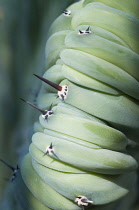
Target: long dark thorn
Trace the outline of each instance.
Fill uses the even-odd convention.
[[[13,174],[10,180],[10,182],[13,182],[15,180],[16,176],[14,175]]]
[[[57,155],[52,151],[52,154],[58,159],[59,159]]]
[[[18,165],[17,166],[17,170],[20,169]]]
[[[64,97],[61,93],[62,101],[64,101]]]
[[[48,154],[48,151],[44,153],[43,157]]]
[[[57,156],[54,152],[53,150],[52,153],[58,160],[59,158]],[[52,145],[52,141],[49,147],[51,149],[53,149],[54,145]]]
[[[48,111],[51,111],[52,109],[52,107],[53,103],[52,103],[49,108]]]
[[[35,74],[32,74],[44,82],[48,84],[59,91],[63,90],[62,89],[62,87],[46,79]]]
[[[80,29],[79,31],[81,35],[83,33]]]
[[[86,30],[86,31],[90,31],[90,25]]]
[[[1,159],[0,160],[2,162],[14,172],[15,168],[10,165]]]
[[[51,150],[53,148],[52,141],[49,147]]]
[[[19,99],[21,100],[28,104],[34,108],[38,110],[43,114],[46,114],[46,112],[40,109],[34,105],[27,101],[21,98]]]

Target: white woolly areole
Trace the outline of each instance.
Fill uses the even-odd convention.
[[[54,149],[52,147],[51,149],[49,145],[47,148],[46,146],[46,154],[47,152],[50,156],[54,154]]]
[[[75,202],[80,206],[88,206],[89,203],[93,203],[93,201],[87,199],[87,197],[80,195],[77,197],[76,196]]]
[[[46,119],[50,117],[53,113],[53,111],[51,110],[49,111],[45,110],[46,112],[46,114],[42,114],[42,118]]]
[[[93,32],[91,30],[87,31],[88,30],[80,30],[78,33],[78,35],[82,35],[91,34]]]
[[[63,100],[65,100],[67,98],[68,94],[68,86],[66,85],[64,86],[62,86],[62,90],[60,91],[58,91],[58,97]]]
[[[65,10],[63,13],[64,16],[70,16],[71,14],[71,10]]]

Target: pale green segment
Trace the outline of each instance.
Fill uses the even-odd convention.
[[[58,103],[58,105],[54,107],[53,108],[54,114],[63,114],[61,113],[75,116],[83,117],[83,118],[92,120],[92,121],[101,123],[107,125],[106,122],[103,121],[85,112],[81,111],[81,110],[74,107],[68,104],[64,103],[60,102],[62,103]]]
[[[68,10],[77,9],[81,9],[83,6],[83,1],[79,1],[77,2],[76,2],[72,4],[67,8]]]
[[[48,68],[55,64],[57,59],[59,58],[59,53],[60,55],[61,50],[66,48],[64,43],[66,35],[71,31],[61,31],[59,32],[58,32],[52,35],[48,40],[46,46],[45,54],[46,60],[46,68]]]
[[[52,23],[52,24],[49,31],[48,35],[49,37],[57,32],[64,31],[65,31],[68,30],[66,31],[72,30],[71,26],[71,22],[72,16],[66,17],[62,14]]]
[[[68,33],[65,39],[65,45],[67,48],[74,49],[88,53],[105,60],[117,66],[125,71],[134,77],[139,80],[139,73],[138,69],[139,65],[139,55],[131,50],[123,46],[108,40],[97,35],[93,29],[91,28],[92,33],[82,36],[78,34],[78,31]],[[136,85],[137,82],[134,84],[138,87],[139,87],[139,83]]]
[[[29,209],[28,210],[52,210],[46,206],[42,203],[34,196],[33,195],[29,190],[28,195],[28,199],[30,202],[31,203]],[[23,194],[22,198],[24,196]],[[27,207],[25,209],[27,210]]]
[[[85,0],[83,3],[83,7],[89,3],[96,2],[100,2],[112,7],[123,11],[129,14],[135,16],[133,17],[139,18],[139,9],[138,11],[139,5],[139,1],[137,0]]]
[[[129,49],[131,48],[126,44],[124,40],[123,40],[119,37],[109,31],[106,30],[100,27],[95,26],[85,25],[79,25],[74,31],[77,35],[79,32],[79,30],[85,30],[90,26],[91,32],[100,37],[113,42],[117,44],[121,45]],[[82,37],[86,37],[84,34],[83,36],[79,35]],[[85,34],[89,36],[92,34]]]
[[[86,119],[86,118],[91,120],[95,122],[99,122],[105,125],[107,125],[106,123],[99,119],[91,115],[87,114],[87,113],[75,108],[75,107],[72,106],[64,103],[59,103],[58,105],[53,107],[52,109],[55,115],[56,113],[61,114],[61,113],[70,115],[82,117]],[[35,122],[34,127],[34,131],[37,132],[44,132],[44,127],[39,123],[41,122]],[[70,139],[72,138],[73,140],[71,141],[77,141],[77,139],[75,139],[70,136],[70,137],[66,135],[65,137],[64,134],[61,134],[53,131],[49,131],[49,132],[53,132],[56,133],[52,135],[56,136],[54,135],[60,135],[61,139],[62,137],[68,139],[66,138]],[[88,142],[89,147],[93,147],[92,143],[90,143]],[[81,144],[83,144],[86,142],[82,142],[82,140],[78,140],[78,142],[80,141]],[[99,146],[95,145],[94,144],[95,148],[100,148]]]
[[[18,202],[19,204],[20,202],[21,208],[23,210],[49,210],[51,209],[46,206],[35,197],[27,187],[23,181],[23,180],[20,173],[19,174],[16,178],[16,182],[11,183],[14,185],[14,195],[16,199]],[[15,208],[15,205],[14,206]]]
[[[61,162],[62,160],[58,161],[60,160],[54,159],[54,158],[47,155],[44,156],[45,151],[46,147],[47,146],[51,145],[49,144],[45,141],[43,145],[43,140],[42,138],[39,145],[38,140],[39,139],[34,139],[34,136],[33,139],[34,143],[31,144],[29,148],[29,152],[30,154],[33,158],[35,160],[39,163],[49,168],[51,168],[55,170],[64,172],[69,173],[86,173],[85,171],[78,169],[73,166],[71,166],[65,163]],[[40,136],[42,135],[38,136],[38,137],[42,137]],[[37,132],[36,134],[38,134]],[[36,136],[35,138],[37,138]]]
[[[71,5],[67,8],[67,10],[71,10],[71,15],[68,17],[63,15],[63,14],[58,17],[53,23],[50,28],[49,32],[49,36],[50,36],[55,33],[61,31],[69,30],[73,29],[71,27],[71,20],[73,16],[77,11],[78,13],[78,10],[82,8],[82,2],[80,1],[78,2],[77,2]]]
[[[48,122],[43,118],[40,115],[40,122],[42,126],[48,129],[52,130],[69,135],[76,138],[83,139],[83,140],[100,146],[104,148],[115,150],[120,150],[118,151],[124,150],[127,144],[127,140],[124,134],[110,127],[97,122],[91,121],[91,120],[76,116],[59,113],[55,114],[54,114],[48,119],[49,121]]]
[[[103,84],[102,82],[95,80],[97,79],[91,78],[89,77],[83,74],[82,74],[74,69],[67,67],[69,66],[57,64],[48,69],[43,76],[45,78],[57,84],[59,84],[62,80],[66,78],[80,85],[83,85],[83,83],[85,87],[96,90],[107,93],[111,94],[116,95],[120,94],[120,92],[110,87],[106,84]],[[44,87],[44,91],[47,92],[56,92],[54,93],[58,92],[52,87],[43,82],[42,84],[43,84],[41,88],[42,90]]]
[[[96,35],[100,37],[108,40],[121,45],[127,47],[129,49],[131,48],[126,44],[124,40],[123,40],[119,37],[109,31],[106,30],[100,27],[94,26],[90,26],[90,28],[92,32],[96,34]],[[79,32],[79,30],[86,30],[89,26],[90,25],[80,25],[75,29],[75,33],[76,31]]]
[[[65,78],[62,73],[62,65],[58,64],[56,65],[55,65],[50,68],[44,73],[43,77],[57,84],[59,84],[64,78],[65,80]],[[41,89],[44,89],[45,94],[47,92],[57,93],[57,90],[46,83],[44,82],[42,82],[42,86]]]
[[[59,105],[60,103],[60,106],[64,106],[64,107],[66,106],[68,108],[66,112],[66,113],[70,113],[71,115],[71,109],[75,111],[76,114],[75,115],[81,114],[84,117],[94,121],[99,122],[103,124],[107,125],[107,123],[100,119],[95,116],[92,115],[77,108],[73,105],[73,106],[69,104],[63,103],[62,102],[58,97],[57,99],[57,94],[53,93],[43,93],[42,95],[42,91],[41,93],[37,99],[38,106],[42,109],[45,110],[50,107],[50,104],[53,104],[53,106],[58,104]],[[65,110],[61,109],[63,110],[62,112]]]
[[[37,156],[33,158],[42,164],[49,168],[52,168],[59,171],[65,171],[65,168],[61,165],[61,167],[59,161],[62,161],[64,165],[64,163],[69,164],[74,167],[76,167],[83,170],[88,171],[104,174],[120,174],[134,170],[137,168],[137,163],[134,158],[133,158],[129,155],[124,154],[122,153],[104,149],[94,149],[88,148],[84,146],[78,145],[78,139],[76,143],[75,143],[58,138],[54,137],[38,132],[33,135],[32,140],[35,145],[44,153],[45,153],[46,149],[50,144],[54,145],[54,151],[56,155],[57,156],[53,155],[51,156],[56,159],[57,164],[52,164],[54,160],[50,159],[50,160],[44,157],[44,159],[43,164],[42,162],[43,156],[41,152],[41,159]],[[36,155],[39,153],[35,150],[34,153],[35,154],[36,151]],[[32,156],[32,146],[30,150]],[[79,173],[81,172],[75,171],[75,173]],[[59,162],[59,166],[58,168],[58,164]]]
[[[71,24],[73,29],[77,28],[77,26],[82,25],[91,25],[100,27],[109,31],[120,37],[122,39],[131,47],[131,49],[138,53],[139,52],[138,41],[139,21],[139,20],[128,14],[119,10],[110,7],[100,3],[95,2],[97,3],[92,3],[87,5],[82,9],[79,10],[78,13],[74,14]]]
[[[44,133],[51,136],[65,140],[70,142],[77,143],[78,141],[78,145],[80,145],[91,148],[96,149],[98,149],[103,148],[97,145],[83,140],[78,138],[72,137],[63,133],[57,132],[52,130],[44,129]]]
[[[33,165],[38,174],[42,177],[41,178],[57,191],[62,194],[71,199],[74,200],[77,196],[82,195],[86,196],[88,199],[94,201],[94,204],[98,205],[101,204],[105,204],[116,200],[126,195],[129,191],[129,190],[135,181],[135,173],[126,173],[125,175],[111,176],[106,176],[94,174],[70,174],[64,173],[47,168],[39,164],[35,161],[33,159]]]
[[[69,88],[68,98],[64,102],[70,104],[76,107],[105,121],[115,128],[123,132],[130,139],[138,141],[139,137],[139,105],[133,100],[132,99],[125,96],[113,96],[93,91],[88,90],[77,86],[70,82],[66,80],[64,80],[60,85],[68,84]]]
[[[70,82],[66,80],[65,80],[59,85],[62,85],[67,84],[69,87],[69,91],[68,96],[65,102],[81,110],[97,117],[98,118],[107,122],[112,126],[117,129],[121,131],[126,134],[128,138],[133,140],[138,141],[139,137],[139,107],[137,103],[130,98],[128,98],[125,96],[115,96],[104,94],[79,87]],[[50,106],[51,102],[54,105],[58,104],[61,100],[60,99],[56,99],[57,94],[53,94],[51,93],[45,94],[45,93],[40,95],[38,99],[38,103],[39,107],[43,109]],[[86,102],[87,100],[87,104],[86,106]]]
[[[51,187],[41,179],[41,178],[35,171],[32,166],[31,159],[30,155],[28,153],[23,160],[21,170],[22,176],[24,181],[26,185],[36,198],[42,202],[42,203],[50,208],[57,210],[62,210],[69,209],[76,210],[81,209],[71,201],[57,192]]]
[[[38,121],[34,123],[34,127],[33,128],[34,132],[44,132],[44,128],[40,123],[39,121]]]
[[[64,64],[62,60],[60,59],[59,58],[56,62],[56,66],[58,64],[63,65]]]
[[[139,82],[126,72],[120,68],[102,59],[84,52],[78,50],[68,49],[67,49],[62,51],[60,56],[62,60],[65,64],[78,71],[94,79],[94,78],[107,84],[127,94],[136,98],[137,99],[139,99]]]
[[[77,11],[78,13],[78,10],[82,8],[82,2],[77,2],[73,4],[66,9],[71,10],[71,15],[69,16],[65,16],[62,14],[54,21],[50,28],[48,36],[50,36],[57,32],[68,30],[72,30],[71,24],[71,20],[73,16]]]
[[[55,93],[42,93],[42,91],[41,91],[37,99],[37,103],[39,107],[39,108],[44,109],[46,109],[51,106],[49,105],[53,103],[53,105],[57,105],[57,103],[59,103],[61,101],[58,97],[57,99],[57,94]]]
[[[75,69],[72,68],[66,65],[63,65],[62,68],[62,72],[65,78],[66,78],[70,81],[79,85],[83,86],[83,87],[98,91],[105,93],[111,94],[113,95],[117,95],[121,94],[121,92],[109,86],[108,85],[93,78],[85,75],[86,74],[81,73]]]

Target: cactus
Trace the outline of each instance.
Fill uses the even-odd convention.
[[[35,204],[33,208],[41,210],[48,209],[64,210],[91,209],[117,209],[117,202],[121,203],[122,207],[118,206],[118,209],[129,209],[132,203],[125,201],[123,197],[130,195],[135,187],[137,174],[136,175],[137,162],[135,159],[136,155],[133,151],[131,157],[128,147],[138,143],[139,133],[139,108],[138,104],[139,96],[139,75],[138,71],[139,57],[138,38],[139,22],[137,9],[139,5],[139,0],[130,1],[120,0],[85,0],[73,4],[58,17],[52,25],[49,32],[49,38],[46,45],[46,71],[42,77],[37,75],[43,82],[37,101],[39,109],[42,114],[34,126],[35,133],[32,138],[32,142],[29,148],[29,152],[22,161],[21,170],[22,177],[27,188],[27,192]],[[51,110],[51,115],[45,115]],[[123,204],[124,201],[129,205]]]

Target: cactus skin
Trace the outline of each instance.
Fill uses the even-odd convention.
[[[138,104],[139,94],[139,77],[138,66],[139,62],[138,47],[138,40],[137,31],[139,26],[139,22],[136,9],[127,1],[125,5],[125,0],[100,0],[96,1],[90,0],[86,0],[73,4],[67,9],[72,11],[69,17],[62,15],[55,20],[50,29],[48,41],[46,45],[46,71],[43,77],[59,85],[68,85],[69,92],[67,98],[64,103],[60,99],[56,99],[57,91],[43,82],[38,99],[38,104],[39,108],[45,110],[53,103],[53,108],[54,114],[49,118],[48,122],[40,116],[39,121],[35,123],[34,127],[35,133],[32,138],[32,144],[30,145],[29,152],[25,157],[22,163],[21,172],[24,182],[37,201],[33,198],[36,205],[40,205],[39,209],[76,210],[83,208],[75,203],[75,198],[81,195],[85,196],[94,203],[89,205],[90,209],[117,209],[116,201],[120,199],[132,191],[136,183],[136,175],[137,161],[127,152],[128,141],[138,143],[139,133],[139,108]],[[48,147],[52,142],[56,156],[43,155]],[[92,34],[78,35],[79,30],[86,30],[89,25]],[[139,5],[138,1],[134,0],[135,5]],[[124,209],[130,209],[130,205]]]

